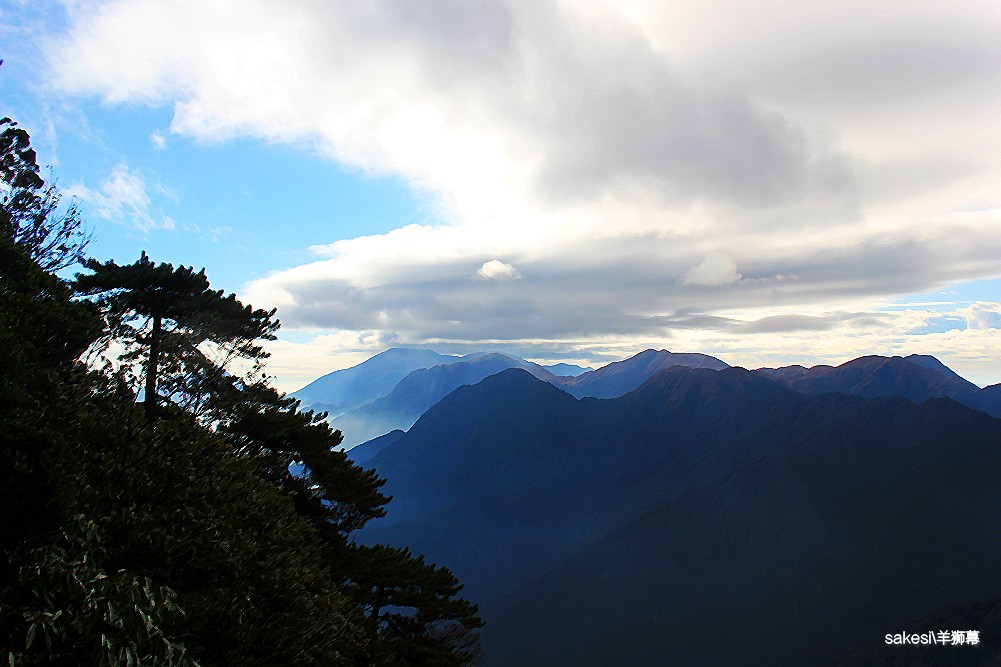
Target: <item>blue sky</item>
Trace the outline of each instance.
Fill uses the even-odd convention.
[[[334,239],[383,233],[408,224],[426,222],[434,212],[399,178],[388,175],[376,176],[323,157],[310,145],[288,145],[248,138],[209,142],[169,132],[172,114],[170,107],[107,103],[85,98],[57,104],[38,82],[46,76],[45,68],[15,51],[0,69],[0,96],[6,113],[29,131],[41,163],[52,167],[51,173],[68,198],[84,189],[107,195],[107,183],[117,175],[141,184],[147,202],[124,199],[122,207],[103,206],[82,196],[82,209],[94,236],[89,251],[96,257],[128,263],[145,249],[157,260],[205,267],[215,286],[234,292],[256,277],[311,261],[314,256],[308,247]]]
[[[838,363],[862,354],[932,354],[981,385],[1001,381],[1001,128],[1001,8],[989,1],[946,6],[939,2],[769,1],[533,3],[506,1],[359,4],[345,1],[198,3],[187,0],[78,0],[35,2],[0,3],[0,103],[28,132],[68,198],[75,195],[95,236],[91,254],[127,263],[146,250],[154,259],[206,268],[212,283],[258,306],[277,306],[284,326],[269,367],[283,389],[295,389],[324,372],[351,365],[392,344],[431,347],[446,353],[493,349],[547,362],[604,363],[649,347],[714,354],[733,364]]]

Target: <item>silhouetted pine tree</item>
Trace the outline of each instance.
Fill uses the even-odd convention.
[[[9,124],[0,152],[4,193],[0,217],[0,551],[0,661],[10,664],[191,665],[465,664],[476,658],[476,607],[457,597],[461,587],[449,570],[426,564],[405,550],[354,545],[350,534],[384,512],[383,480],[338,451],[342,436],[313,412],[298,412],[298,403],[267,386],[261,365],[266,355],[258,341],[275,337],[274,311],[254,310],[210,288],[203,271],[152,263],[145,254],[133,265],[86,262],[92,273],[76,278],[83,300],[73,300],[71,287],[50,272],[73,264],[86,242],[75,214],[54,215],[59,193],[41,182],[26,135]],[[95,342],[124,344],[124,360],[142,365],[147,400],[140,411],[128,373],[93,372],[76,360]],[[229,374],[226,363],[238,358],[254,364],[247,377]]]
[[[231,361],[238,359],[259,363],[268,356],[256,341],[273,339],[279,323],[272,319],[276,311],[255,310],[240,303],[233,293],[224,298],[222,291],[211,290],[204,269],[196,273],[193,268],[162,263],[156,266],[143,251],[139,260],[131,265],[118,266],[112,259],[102,264],[91,258],[84,265],[93,273],[77,275],[75,288],[79,294],[92,297],[105,319],[107,328],[105,340],[124,344],[127,353],[120,358],[126,363],[142,360],[145,374],[144,390],[145,409],[148,419],[156,413],[161,385],[166,385],[166,396],[178,395],[192,407],[199,405],[205,384],[217,378]]]

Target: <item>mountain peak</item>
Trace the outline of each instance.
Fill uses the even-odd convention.
[[[497,352],[486,352],[469,359],[467,363],[481,363],[493,361],[509,361],[519,363],[524,363],[521,359]]]
[[[674,353],[667,350],[647,349],[627,359],[609,364],[596,370],[587,372],[575,377],[562,379],[561,382],[571,394],[579,398],[584,397],[610,398],[622,395],[638,387],[660,370],[676,366],[682,366],[690,368],[704,368],[716,371],[729,368],[728,364],[714,357],[698,353]]]
[[[977,387],[953,372],[932,356],[912,355],[908,357],[894,356],[866,355],[835,366],[817,366],[810,368],[794,366],[775,369],[763,368],[758,371],[797,391],[814,394],[836,392],[857,395],[868,398],[899,396],[918,403],[933,397],[948,396],[969,403],[979,391]]]
[[[489,376],[477,383],[485,390],[492,390],[517,391],[526,389],[551,391],[559,393],[564,393],[549,383],[541,380],[524,368],[518,367],[511,367]]]
[[[412,356],[443,356],[431,350],[418,348],[411,348],[393,347],[385,350],[370,357],[369,361],[376,358],[386,358]]]
[[[941,372],[949,376],[962,379],[960,375],[947,366],[934,356],[928,355],[911,354],[905,357],[906,360],[932,370]]]
[[[292,394],[305,408],[320,403],[324,410],[334,415],[364,404],[386,394],[411,371],[453,361],[456,357],[440,354],[430,350],[410,348],[390,348],[373,356],[354,367],[338,370],[324,375]]]

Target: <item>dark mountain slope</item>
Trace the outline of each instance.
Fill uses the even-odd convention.
[[[694,659],[767,657],[786,662],[843,656],[877,625],[900,623],[930,608],[1001,590],[1001,574],[993,573],[1001,542],[993,517],[1001,515],[1001,490],[995,480],[1001,468],[1001,422],[943,399],[920,406],[901,399],[866,400],[841,394],[810,396],[790,391],[768,378],[739,369],[716,371],[671,368],[622,398],[576,400],[520,370],[508,370],[453,392],[425,414],[411,430],[368,461],[389,479],[385,490],[395,497],[388,518],[370,523],[362,539],[406,543],[453,569],[466,584],[466,594],[485,605],[487,652],[504,664],[563,664],[662,663],[666,656]]]
[[[615,400],[584,399],[579,401],[519,370],[507,370],[473,386],[460,388],[427,412],[407,434],[367,462],[388,478],[386,491],[396,498],[387,518],[370,524],[366,532],[381,539],[410,539],[433,558],[454,548],[465,554],[458,572],[481,600],[501,593],[525,576],[539,573],[577,547],[686,488],[680,481],[715,479],[759,449],[774,447],[783,440],[761,435],[785,403],[789,429],[816,424],[826,417],[796,407],[813,400],[739,368],[722,372],[677,368],[662,372],[637,391]],[[495,567],[495,553],[513,548],[513,557]],[[455,531],[456,521],[468,528],[468,535]],[[859,401],[844,395],[828,401]]]
[[[954,605],[929,612],[922,617],[904,624],[900,628],[883,634],[894,634],[905,632],[909,634],[945,631],[978,631],[978,643],[963,645],[886,645],[884,637],[873,638],[868,648],[828,664],[844,667],[865,667],[869,665],[894,665],[948,667],[1001,665],[1001,598],[979,602]]]
[[[945,399],[918,407],[895,401],[874,401],[869,409],[882,414],[867,431],[818,433],[774,454],[761,456],[734,470],[719,484],[698,487],[585,548],[552,571],[496,605],[484,606],[490,622],[486,635],[499,664],[610,664],[664,664],[665,659],[680,664],[808,664],[846,654],[846,647],[866,645],[927,609],[1001,592],[1001,577],[995,566],[1001,542],[994,518],[1001,509],[1001,492],[995,478],[1001,467],[1001,423]]]
[[[971,401],[970,406],[981,410],[1001,419],[1001,384],[995,384],[983,388],[975,398]]]

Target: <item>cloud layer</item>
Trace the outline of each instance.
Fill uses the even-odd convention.
[[[146,233],[154,229],[175,229],[174,223],[169,217],[158,211],[152,206],[145,179],[139,174],[130,170],[127,164],[120,162],[96,189],[79,183],[70,186],[65,189],[65,194],[83,201],[87,206],[89,212],[103,219],[121,222],[128,225],[136,232]]]
[[[876,306],[898,296],[1000,275],[1001,135],[1001,13],[994,3],[887,2],[876,11],[864,2],[595,3],[433,0],[410,4],[306,0],[281,3],[114,0],[72,4],[69,31],[51,44],[53,84],[70,93],[98,95],[108,102],[174,106],[172,132],[212,142],[246,136],[310,147],[370,173],[399,175],[437,202],[437,222],[354,239],[317,239],[323,259],[251,282],[244,296],[257,305],[276,304],[286,325],[316,331],[377,332],[379,341],[559,345],[569,341],[668,339],[696,330],[722,336],[739,331],[762,336],[848,327],[872,333]]]

